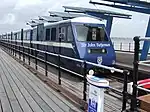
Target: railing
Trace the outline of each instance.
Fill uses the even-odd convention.
[[[28,56],[28,63],[30,66],[30,58],[36,59],[35,60],[35,68],[37,71],[37,61],[41,61],[42,62],[45,64],[45,76],[49,76],[46,74],[48,73],[47,66],[50,65],[55,67],[58,68],[58,84],[61,85],[61,70],[65,70],[69,72],[79,76],[83,78],[83,100],[86,101],[87,99],[87,82],[86,78],[87,72],[87,64],[93,65],[93,66],[109,70],[114,72],[118,72],[123,74],[124,76],[124,85],[123,90],[121,93],[119,90],[111,88],[110,86],[110,88],[119,93],[123,95],[123,97],[122,110],[126,110],[127,96],[127,84],[129,72],[127,70],[123,70],[112,67],[110,67],[93,63],[89,62],[85,60],[82,60],[66,56],[62,55],[61,54],[61,49],[59,46],[59,54],[51,53],[47,51],[48,47],[49,46],[46,46],[44,51],[37,49],[29,47],[23,46],[23,44],[19,45],[15,44],[10,43],[12,42],[3,41],[1,40],[0,42],[3,47],[8,48],[9,52],[13,54],[12,55],[16,56],[17,52],[19,55],[19,59],[21,59],[21,53],[23,57],[23,61],[25,62],[25,55]],[[68,70],[62,66],[61,65],[61,58],[65,59],[70,60],[81,63],[81,67],[82,67],[83,74],[76,73],[70,70]],[[57,64],[52,63],[47,60],[47,56],[53,56],[57,57]],[[44,60],[37,57],[37,52],[44,53],[45,56]],[[31,53],[32,52],[36,55],[32,55]],[[26,51],[28,52],[25,52]]]
[[[134,44],[135,48],[134,46],[134,55],[133,70],[133,77],[132,75],[133,81],[133,89],[131,101],[131,105],[130,108],[131,106],[130,110],[133,111],[137,111],[137,98],[138,92],[137,94],[138,89],[145,91],[150,93],[150,90],[146,89],[142,87],[138,86],[137,82],[138,80],[138,70],[140,62],[139,60],[139,56],[140,50],[139,52],[140,46],[140,41],[146,41],[144,40],[149,41],[150,41],[150,38],[146,38],[134,37],[134,42],[135,40]]]

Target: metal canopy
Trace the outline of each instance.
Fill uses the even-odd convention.
[[[63,20],[61,17],[57,17],[47,16],[39,16],[39,20],[42,20],[48,22],[55,22]]]
[[[137,0],[102,0],[99,2],[90,1],[91,4],[95,4],[108,6],[116,8],[118,8],[126,10],[138,12],[148,14],[150,14],[150,2],[141,1]],[[106,3],[104,2],[101,1],[106,1]]]
[[[30,27],[34,27],[38,25],[37,23],[34,23],[31,21],[30,21],[25,24],[32,26]]]
[[[145,8],[145,7],[150,8],[150,0],[100,0],[102,1],[106,1],[110,3],[110,2],[123,4],[133,6],[139,6]],[[91,0],[90,2],[92,2]],[[114,3],[114,5],[115,5],[115,4]]]
[[[150,14],[150,0],[102,0],[99,2],[96,2],[90,1],[90,3],[95,4],[108,6],[121,9],[132,11],[141,13]],[[143,49],[142,49],[141,53],[140,60],[146,60],[147,58],[148,53],[150,46],[150,42],[146,41],[144,41]],[[144,36],[149,37],[150,37],[150,18],[149,16],[149,20],[147,28],[146,35]],[[102,3],[101,1],[102,1],[103,1]],[[105,3],[104,1],[106,1]]]
[[[32,20],[27,22],[26,24],[32,26],[30,27],[34,27],[40,24],[43,24],[45,22],[42,20],[36,19],[32,19]]]
[[[109,11],[98,9],[85,8],[81,7],[77,7],[67,6],[62,6],[64,7],[66,12],[70,12],[83,13],[87,14],[90,13],[103,14],[105,16],[115,17],[124,18],[131,18],[131,15],[123,14],[124,13],[119,13],[111,11]]]
[[[64,20],[67,19],[71,19],[76,17],[80,17],[85,16],[83,17],[87,16],[85,17],[91,17],[99,19],[100,19],[102,18],[98,18],[90,15],[84,14],[77,14],[65,12],[59,12],[49,11],[50,15],[50,16],[55,17],[60,17],[64,19]]]

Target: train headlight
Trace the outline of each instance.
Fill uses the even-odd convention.
[[[88,53],[91,53],[91,51],[92,50],[88,49]]]
[[[115,65],[116,63],[115,59],[114,61],[113,59],[112,64]]]
[[[89,75],[94,75],[94,70],[90,69],[92,70],[89,70]]]
[[[102,53],[105,53],[105,49],[102,49]]]

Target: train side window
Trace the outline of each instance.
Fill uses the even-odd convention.
[[[51,31],[51,40],[54,41],[56,40],[56,28],[52,28]]]
[[[46,29],[46,40],[45,38],[46,42],[48,40],[50,40],[50,29]]]
[[[66,27],[60,27],[59,30],[59,37],[61,37],[61,41],[65,41],[66,39]]]
[[[17,33],[15,33],[14,36],[15,36],[15,40],[17,40]]]
[[[26,33],[28,32],[23,32],[23,40],[26,40]]]
[[[67,29],[67,41],[73,41],[73,35],[72,31],[71,26],[68,26]]]
[[[33,29],[33,36],[32,38],[35,42],[37,39],[37,29]]]
[[[27,40],[30,40],[30,31],[28,31],[26,35],[27,35]]]
[[[21,40],[21,33],[19,31],[18,36],[18,38],[16,39]]]

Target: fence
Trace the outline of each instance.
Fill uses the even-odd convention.
[[[127,70],[123,70],[117,69],[113,67],[109,67],[93,63],[89,62],[85,60],[76,59],[74,58],[65,56],[60,54],[61,50],[61,47],[59,47],[59,54],[58,54],[47,52],[47,47],[45,47],[45,51],[44,51],[37,49],[29,47],[23,46],[23,44],[19,45],[17,45],[15,41],[15,43],[13,43],[10,41],[0,40],[1,45],[5,47],[12,55],[16,56],[17,52],[19,54],[19,58],[20,60],[22,54],[23,60],[25,63],[25,56],[29,57],[28,58],[28,63],[30,66],[30,58],[33,58],[35,61],[35,68],[37,71],[37,61],[43,62],[45,66],[45,76],[47,76],[47,71],[48,73],[47,67],[48,65],[55,66],[57,69],[58,67],[58,84],[61,85],[61,70],[65,70],[79,76],[83,78],[83,98],[81,98],[85,101],[87,101],[87,82],[86,78],[87,72],[87,64],[88,64],[101,68],[107,69],[109,70],[118,72],[123,74],[124,76],[124,85],[123,90],[121,93],[123,96],[122,111],[127,109],[126,108],[126,107],[128,96],[131,96],[131,109],[129,110],[133,110],[137,109],[137,89],[141,89],[142,88],[137,86],[138,74],[138,63],[139,45],[139,37],[135,37],[135,44],[134,61],[133,79],[133,91],[132,95],[130,95],[127,93],[127,89],[128,77],[129,73]],[[61,58],[70,60],[81,63],[82,71],[83,69],[83,74],[79,74],[62,67],[61,64]],[[47,56],[49,55],[57,57],[57,64],[52,63],[47,60]],[[41,59],[37,57],[37,52],[39,52],[44,53],[45,57],[44,59]],[[35,55],[32,55],[32,53],[33,51]],[[115,90],[115,91],[120,92],[120,91]],[[60,41],[61,43],[61,40]]]
[[[132,75],[133,81],[133,91],[131,99],[131,106],[130,110],[133,111],[137,111],[137,98],[138,92],[137,94],[138,89],[145,91],[150,93],[150,90],[146,89],[142,87],[138,86],[137,82],[138,80],[138,70],[140,61],[139,60],[139,56],[140,50],[139,52],[140,46],[140,41],[146,41],[144,40],[149,41],[150,41],[150,38],[146,38],[134,37],[134,47],[135,45],[134,50],[134,55],[133,70],[133,77]]]

